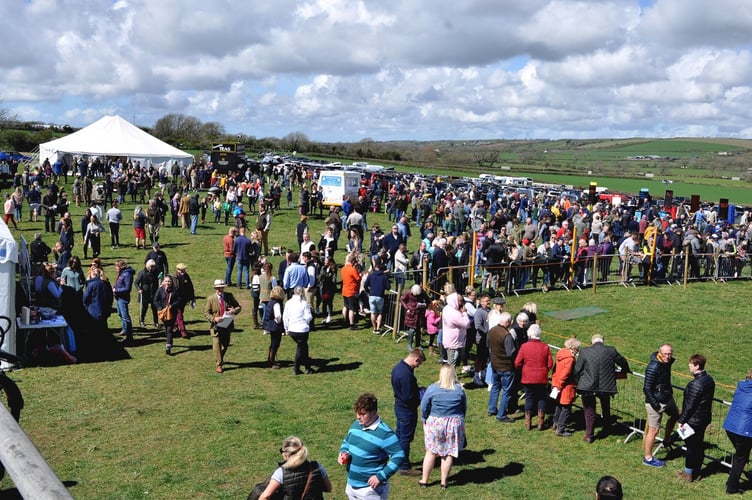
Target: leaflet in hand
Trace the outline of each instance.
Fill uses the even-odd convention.
[[[230,326],[234,319],[234,315],[231,313],[226,311],[222,318],[219,322],[217,322],[215,326],[222,328],[226,328]]]
[[[695,430],[688,424],[684,424],[684,425],[678,427],[677,432],[683,441],[684,440],[689,437],[695,434]]]

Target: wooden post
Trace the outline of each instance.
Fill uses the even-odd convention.
[[[568,281],[568,286],[572,286],[574,282],[574,272],[576,256],[577,248],[577,232],[576,227],[572,227],[572,238],[570,248],[570,267]]]
[[[650,246],[650,250],[651,252],[649,260],[649,268],[646,275],[646,282],[649,287],[652,283],[653,278],[652,273],[655,262],[658,234],[657,229],[653,236],[653,240]]]
[[[24,431],[10,414],[5,406],[0,404],[0,459],[17,488],[23,498],[40,500],[67,499],[74,499],[46,462]]]
[[[689,259],[690,246],[689,244],[685,246],[684,253],[684,276],[683,285],[686,290],[686,288],[688,283],[688,279]]]

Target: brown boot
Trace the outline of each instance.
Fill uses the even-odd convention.
[[[525,429],[529,431],[532,427],[532,412],[525,411]]]
[[[280,364],[276,361],[276,357],[277,351],[275,350],[270,350],[270,365],[272,369],[277,369],[281,368]]]
[[[675,471],[675,473],[676,477],[683,481],[688,482],[693,482],[695,479],[692,474],[687,474],[686,472],[682,471]]]
[[[434,356],[436,354],[435,351],[434,346],[429,346],[429,354],[430,356]]]
[[[545,410],[538,410],[538,426],[537,426],[539,431],[543,431],[544,430],[545,420]]]

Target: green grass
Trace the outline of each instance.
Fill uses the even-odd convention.
[[[673,190],[674,197],[681,196],[689,198],[693,195],[700,195],[702,201],[712,201],[717,204],[722,197],[728,199],[733,203],[744,206],[752,205],[752,191],[748,182],[717,179],[695,178],[682,180],[672,175],[661,176],[657,172],[654,178],[624,178],[608,177],[595,171],[593,175],[558,175],[554,173],[526,172],[515,172],[516,176],[528,176],[539,182],[579,186],[587,186],[591,182],[597,182],[598,186],[607,187],[611,193],[625,193],[638,194],[642,188],[647,188],[654,198],[662,199],[667,189]],[[662,184],[663,179],[669,179],[675,181],[670,184]]]
[[[130,360],[69,366],[30,367],[12,373],[27,399],[21,424],[74,497],[83,499],[200,498],[242,498],[277,465],[279,442],[290,433],[300,436],[330,473],[335,489],[330,498],[344,498],[345,474],[336,463],[337,447],[353,419],[352,402],[363,391],[374,391],[381,399],[381,415],[392,425],[394,420],[389,374],[392,366],[405,354],[405,346],[367,332],[317,328],[310,339],[311,354],[320,373],[298,377],[292,375],[293,343],[285,337],[279,357],[286,364],[281,371],[264,368],[269,339],[251,327],[248,292],[234,290],[243,307],[227,358],[227,372],[215,374],[206,323],[200,315],[205,301],[200,298],[196,310],[186,310],[192,340],[177,339],[174,358],[163,355],[163,339],[137,332],[144,345],[128,349]],[[734,383],[746,373],[752,340],[745,332],[752,330],[752,320],[743,307],[749,294],[749,282],[722,284],[704,283],[683,287],[638,288],[602,287],[596,292],[558,292],[508,298],[508,310],[517,312],[525,301],[537,301],[546,341],[560,346],[570,334],[585,339],[599,331],[628,358],[637,372],[662,340],[673,342],[677,358],[675,382],[684,385],[685,360],[696,351],[708,356],[708,370],[720,384],[716,395],[729,400]],[[672,470],[682,467],[682,460],[676,457],[665,470],[654,470],[640,466],[640,441],[623,444],[615,435],[588,445],[580,441],[581,432],[567,442],[548,432],[525,432],[521,424],[501,425],[486,417],[487,391],[470,389],[467,420],[469,450],[452,472],[447,498],[590,498],[597,478],[606,473],[620,477],[630,498],[652,498],[659,483],[675,498],[709,498],[721,496],[726,474],[715,474],[687,487],[675,481]],[[224,276],[221,237],[227,232],[224,225],[204,224],[196,237],[181,229],[164,228],[161,239],[172,266],[185,261],[200,296],[211,292],[211,281]],[[273,245],[295,246],[295,211],[285,210],[275,216],[271,240]],[[421,491],[414,480],[396,476],[392,485],[392,498],[436,498],[438,486]],[[571,321],[556,321],[542,312],[576,307],[593,304],[611,312]],[[145,252],[129,248],[111,252],[107,235],[103,237],[103,257],[108,265],[121,256],[140,269]],[[437,364],[427,363],[415,372],[422,386],[437,379]],[[422,458],[422,430],[418,429],[411,455],[413,462]],[[43,225],[23,222],[22,232],[28,240]],[[314,235],[323,229],[323,222],[312,218],[309,222]],[[131,228],[121,230],[123,242],[133,241]],[[385,216],[369,214],[369,222],[385,222]],[[0,485],[4,489],[13,487],[8,477]],[[123,213],[132,214],[133,204],[127,203]],[[110,327],[119,327],[118,318],[111,318]]]

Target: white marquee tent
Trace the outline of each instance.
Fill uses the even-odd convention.
[[[17,244],[8,227],[1,219],[0,222],[0,315],[8,319],[0,321],[0,328],[7,329],[1,349],[16,354],[15,315],[15,292],[16,264],[18,261],[18,255]]]
[[[145,132],[119,116],[106,116],[78,131],[56,140],[40,144],[39,151],[40,163],[47,159],[52,163],[66,155],[108,156],[113,157],[125,157],[133,161],[140,161],[142,165],[152,164],[156,166],[171,164],[175,162],[182,166],[188,166],[193,160],[192,156],[168,144]]]

